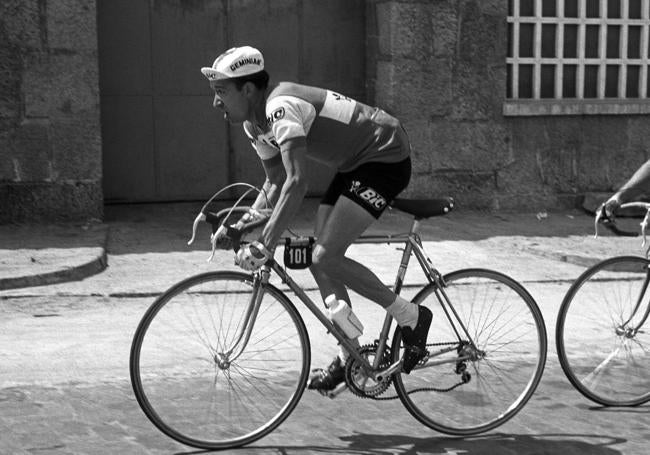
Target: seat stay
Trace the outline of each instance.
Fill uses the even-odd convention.
[[[431,260],[424,251],[419,237],[415,235],[410,241],[413,251],[423,271],[431,284],[435,285],[434,292],[455,334],[459,341],[464,340],[458,329],[459,325],[467,340],[474,346],[474,342],[469,332],[461,320],[456,310],[453,306],[449,298],[444,290],[446,284],[442,275],[433,265]]]

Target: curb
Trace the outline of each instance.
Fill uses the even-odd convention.
[[[107,265],[107,259],[105,249],[101,247],[101,252],[95,259],[83,264],[69,268],[41,274],[4,278],[0,279],[0,290],[6,290],[29,287],[49,285],[72,281],[77,281],[99,273],[106,269]]]
[[[101,272],[107,268],[108,264],[106,249],[108,233],[108,228],[103,229],[102,239],[99,246],[96,248],[98,251],[94,258],[86,262],[72,266],[67,266],[58,270],[15,277],[0,278],[0,291],[7,290],[30,287],[51,285],[66,282],[81,280]]]

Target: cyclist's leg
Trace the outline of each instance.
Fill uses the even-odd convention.
[[[341,282],[332,279],[319,268],[312,268],[310,270],[317,284],[323,300],[328,296],[332,294],[336,295],[337,299],[342,299],[350,303],[349,295],[346,287]],[[319,205],[317,213],[314,234],[317,239],[321,237],[323,231],[323,227],[333,208],[335,201],[324,201]]]
[[[338,186],[339,196],[334,205],[322,222],[317,243],[314,249],[312,269],[316,278],[326,276],[330,283],[335,282],[341,283],[363,296],[377,303],[388,311],[403,329],[403,339],[408,348],[403,370],[408,373],[415,364],[425,355],[426,337],[431,321],[431,313],[429,309],[417,306],[397,295],[391,290],[366,266],[346,256],[347,249],[383,212],[388,202],[406,187],[410,176],[410,159],[399,163],[368,163],[345,175],[338,174],[335,179],[346,184]]]
[[[321,210],[327,213],[318,232],[318,239],[313,254],[312,272],[320,287],[327,288],[334,290],[347,286],[354,291],[386,308],[395,301],[395,294],[372,272],[362,264],[345,256],[348,247],[375,221],[375,217],[357,203],[346,197],[340,197],[332,208]],[[325,296],[328,291],[322,291]]]
[[[323,256],[325,244],[330,252],[342,248],[343,254],[351,242],[355,240],[367,227],[374,219],[371,215],[368,221],[365,216],[360,220],[344,208],[349,205],[356,205],[346,198],[339,198],[334,205],[321,204],[318,210],[315,233],[318,240],[313,256],[314,263],[310,269],[317,283],[323,298],[334,293],[338,299],[343,299],[350,303],[350,299],[345,285],[342,280],[333,276],[326,267],[320,267],[323,259],[329,260],[330,254]],[[338,354],[328,367],[314,370],[309,382],[309,388],[324,391],[331,391],[344,381],[344,367],[349,353],[340,345]],[[336,243],[331,241],[332,235],[328,226],[339,227],[334,234],[338,236]],[[358,338],[350,341],[356,346],[360,346]],[[338,256],[331,255],[334,261],[339,260],[342,255]],[[349,215],[346,222],[342,223],[340,218],[346,219],[345,212]],[[361,212],[368,213],[361,208]]]
[[[312,271],[319,285],[332,287],[334,283],[341,283],[363,296],[387,308],[395,302],[396,296],[375,274],[362,264],[345,256],[348,248],[384,211],[389,201],[393,199],[408,185],[411,171],[410,158],[396,163],[384,163],[374,162],[366,163],[349,172],[336,174],[321,203],[329,207],[320,207],[316,227],[318,239],[314,249]]]
[[[347,351],[343,346],[339,345],[339,352],[329,366],[313,370],[309,382],[309,388],[324,391],[329,391],[335,389],[340,383],[344,382],[344,373],[345,363],[349,355]],[[332,279],[320,270],[312,267],[311,271],[318,285],[323,301],[328,295],[335,294],[337,299],[342,299],[347,302],[351,302],[347,289],[343,283]],[[319,207],[316,216],[315,235],[318,239],[322,233],[323,227],[332,210],[337,196],[333,199],[329,199],[326,197]],[[349,341],[358,348],[360,345],[358,338]]]

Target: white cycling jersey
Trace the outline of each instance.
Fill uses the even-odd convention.
[[[281,145],[291,138],[306,137],[308,157],[325,164],[341,172],[347,172],[366,162],[398,162],[408,158],[410,151],[407,137],[398,120],[377,107],[371,107],[352,99],[329,90],[292,83],[282,82],[271,89],[266,101],[266,111],[267,121],[263,128],[248,121],[244,122],[244,129],[261,159],[269,159],[279,154]]]

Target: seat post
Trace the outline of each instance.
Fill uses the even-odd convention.
[[[409,234],[416,234],[416,236],[419,232],[420,228],[421,221],[420,223],[420,218],[416,217],[413,217],[413,218],[410,229]]]

